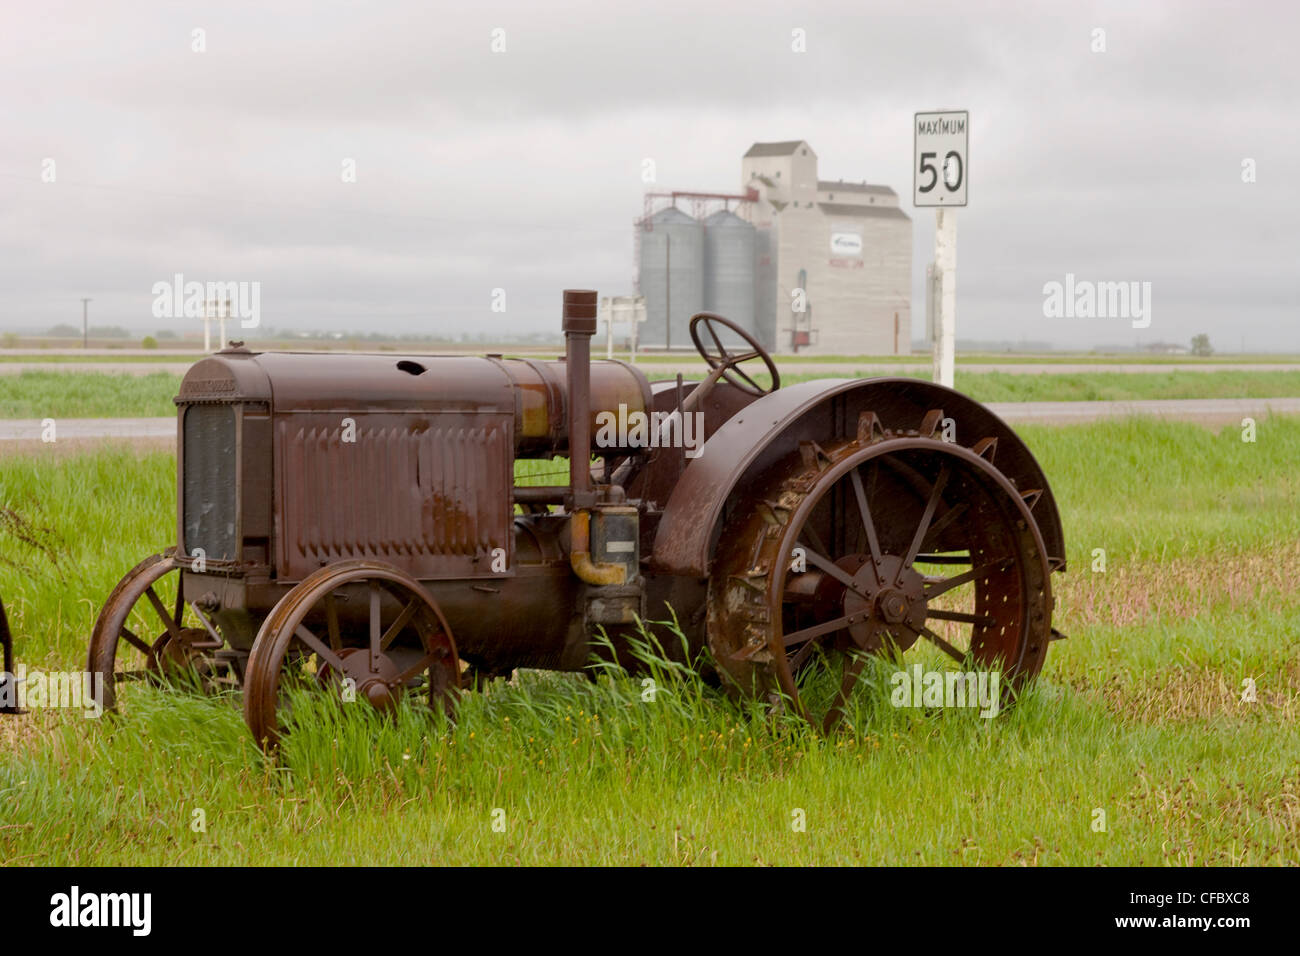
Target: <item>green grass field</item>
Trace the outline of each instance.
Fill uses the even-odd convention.
[[[1195,425],[1137,421],[1022,431],[1051,480],[1064,516],[1070,571],[1057,579],[1057,625],[1071,637],[1054,645],[1034,694],[990,722],[966,712],[896,710],[868,687],[849,726],[831,740],[739,707],[700,683],[660,670],[655,700],[643,701],[640,677],[522,674],[463,700],[455,726],[410,708],[386,722],[359,708],[305,707],[277,765],[260,757],[242,723],[237,701],[133,686],[117,719],[89,720],[69,711],[43,710],[0,720],[0,853],[9,864],[837,863],[1026,864],[1295,864],[1300,862],[1300,661],[1295,649],[1300,630],[1300,419],[1269,419],[1250,444],[1232,427],[1215,434]],[[31,457],[0,458],[0,588],[28,667],[79,670],[96,609],[123,571],[173,539],[175,487],[172,456],[112,451],[52,461]],[[1241,702],[1243,679],[1256,682],[1256,702]],[[1105,549],[1106,571],[1095,573],[1096,549]]]
[[[1113,372],[1023,375],[1004,373],[967,373],[957,369],[955,387],[981,402],[1241,398],[1300,397],[1300,371],[1184,371],[1132,374]],[[170,416],[176,412],[172,399],[179,389],[180,377],[162,371],[145,375],[25,371],[17,375],[0,375],[0,419],[21,419]],[[785,385],[823,377],[845,377],[802,373],[783,377]],[[767,376],[751,373],[763,386],[769,383]],[[928,373],[902,373],[912,377],[929,379]],[[687,378],[704,377],[702,371]]]
[[[1300,396],[1300,371],[1225,371],[1211,372],[1189,371],[1134,373],[1113,372],[1014,374],[1002,372],[968,373],[957,367],[953,387],[980,402],[1082,401],[1123,401],[1163,399],[1264,398]],[[806,374],[782,376],[783,385],[825,376]],[[903,373],[904,377],[930,379],[931,375]],[[762,377],[755,380],[766,386],[771,379]]]
[[[146,375],[25,371],[15,375],[0,375],[0,419],[89,418],[114,417],[146,417],[175,415],[176,408],[171,399],[178,394],[181,377],[167,372],[153,372]]]

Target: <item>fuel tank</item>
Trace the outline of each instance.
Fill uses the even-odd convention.
[[[197,362],[186,374],[175,402],[179,405],[211,403],[265,403],[273,417],[368,414],[424,416],[434,413],[504,416],[512,418],[515,457],[545,457],[568,452],[566,363],[562,360],[509,359],[493,356],[443,356],[340,353],[258,353],[234,347]],[[592,432],[596,431],[601,413],[646,412],[654,408],[649,382],[637,368],[619,361],[596,360],[590,366]]]

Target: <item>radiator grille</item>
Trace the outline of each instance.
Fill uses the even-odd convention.
[[[183,545],[187,554],[193,555],[200,547],[208,561],[233,560],[237,555],[236,526],[236,414],[233,406],[218,404],[190,405],[184,413],[183,474]]]

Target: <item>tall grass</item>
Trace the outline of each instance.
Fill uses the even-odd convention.
[[[868,706],[837,735],[824,739],[791,720],[759,718],[689,673],[662,672],[656,695],[647,699],[644,678],[606,667],[597,678],[524,672],[463,700],[453,721],[406,703],[391,718],[322,697],[301,698],[278,760],[266,759],[251,743],[232,701],[133,687],[120,721],[50,721],[40,738],[0,762],[0,785],[11,829],[0,830],[0,849],[10,861],[33,863],[611,863],[690,864],[801,863],[1283,863],[1297,860],[1297,742],[1266,715],[1206,723],[1125,719],[1098,697],[1046,679],[1013,710],[990,722],[964,713]],[[1106,831],[1093,830],[1097,809],[1106,812]]]
[[[1070,561],[1090,564],[1093,548],[1106,548],[1108,559],[1172,560],[1219,553],[1264,550],[1300,540],[1300,417],[1275,416],[1259,420],[1254,442],[1243,441],[1243,429],[1233,425],[1212,431],[1191,423],[1171,423],[1139,418],[1069,427],[1023,426],[1016,429],[1044,469],[1063,515]]]
[[[1002,372],[967,372],[957,366],[954,383],[957,390],[980,402],[1115,401],[1300,397],[1300,371],[1184,371],[1135,373],[1092,371],[1081,373],[1060,373],[1018,374]],[[801,373],[781,376],[785,385],[827,377],[881,378],[882,373],[877,367],[851,376],[843,373]],[[899,377],[931,380],[929,372],[900,372]],[[770,376],[754,374],[755,381],[765,386],[770,383]],[[686,377],[703,379],[703,373]]]

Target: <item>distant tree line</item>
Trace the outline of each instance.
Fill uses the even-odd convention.
[[[267,326],[260,330],[260,337],[285,339],[340,340],[377,343],[423,342],[438,343],[479,343],[498,344],[503,342],[520,343],[554,344],[563,342],[563,336],[554,332],[518,332],[441,334],[422,332],[396,333],[340,331],[296,329],[283,329]]]
[[[98,338],[121,339],[132,338],[131,332],[121,327],[115,326],[90,326],[87,333],[89,337]],[[70,337],[81,338],[83,333],[81,328],[66,323],[62,323],[52,327],[45,334],[50,337]]]

